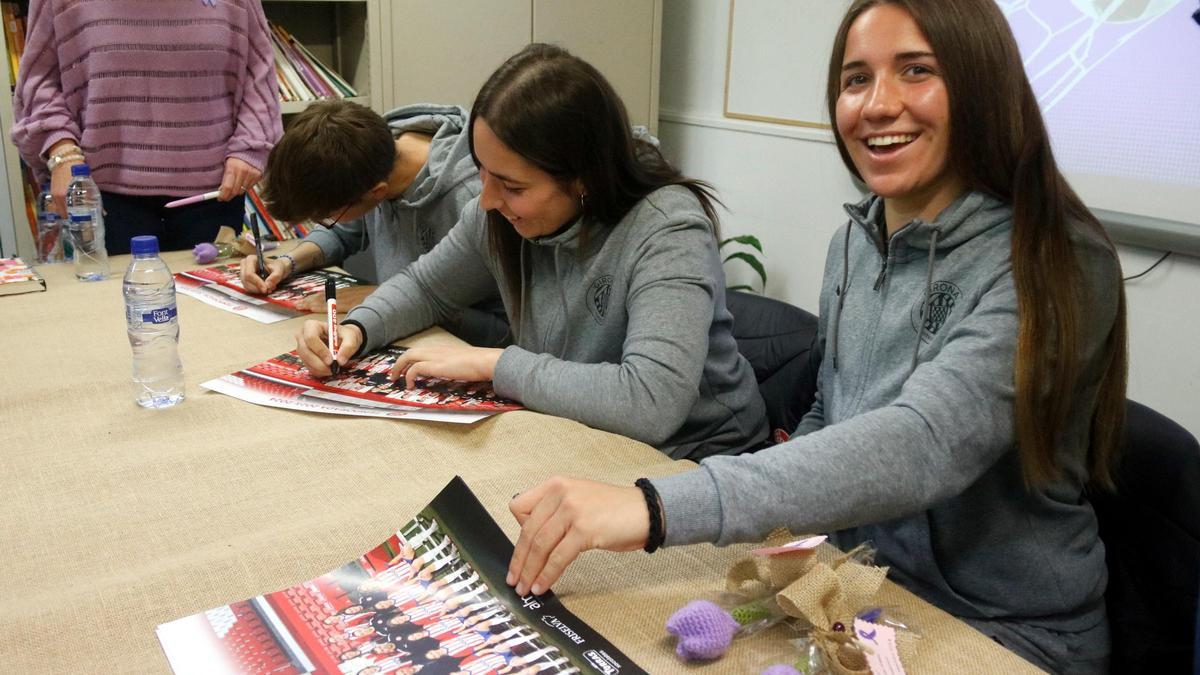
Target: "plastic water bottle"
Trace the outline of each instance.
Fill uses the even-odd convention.
[[[135,400],[140,406],[150,408],[167,408],[184,400],[184,379],[178,352],[179,329],[177,315],[175,284],[170,270],[159,256],[158,239],[154,236],[136,236],[131,239],[132,260],[124,276],[123,291],[125,301],[128,335],[133,354],[133,380]]]
[[[49,183],[44,183],[38,197],[37,206],[38,225],[36,247],[36,263],[41,264],[58,263],[64,261],[62,235],[62,223],[54,206]]]
[[[104,240],[103,212],[100,191],[90,175],[88,164],[76,164],[71,167],[72,179],[69,185],[66,198],[69,221],[68,226],[73,244],[76,276],[79,280],[88,281],[103,280],[109,276],[110,270]]]

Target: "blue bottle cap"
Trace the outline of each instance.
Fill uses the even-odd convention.
[[[90,167],[85,163],[81,163],[79,164],[72,165],[71,170],[71,174],[73,177],[78,176],[90,176]]]
[[[157,237],[152,235],[133,236],[130,241],[132,255],[138,255],[157,254],[159,251],[159,243]]]
[[[89,213],[80,214],[76,213],[77,214],[69,214],[69,220],[72,222],[78,222],[91,221],[93,216]]]

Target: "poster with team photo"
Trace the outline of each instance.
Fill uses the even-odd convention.
[[[245,372],[240,372],[201,382],[201,387],[257,405],[314,413],[395,419],[471,424],[490,416],[494,413],[405,406],[353,400],[331,393],[312,389],[291,383],[262,378]]]
[[[206,304],[267,324],[277,323],[302,314],[302,312],[288,309],[282,306],[266,302],[260,297],[249,296],[209,281],[203,281],[177,272],[175,276],[176,288],[179,293],[196,299]]]
[[[280,591],[222,606],[158,626],[157,635],[175,674],[214,673],[377,675],[383,673],[439,675],[462,673],[473,675],[600,673],[606,675],[645,672],[596,632],[565,609],[553,594],[519,597],[504,581],[513,547],[463,481],[457,477],[422,511],[371,552],[328,573]]]
[[[388,346],[346,364],[337,375],[320,378],[313,376],[303,364],[295,351],[284,354],[245,369],[244,373],[298,385],[333,395],[339,400],[400,405],[448,410],[471,411],[494,413],[522,409],[521,405],[514,401],[497,396],[490,382],[466,382],[432,377],[418,379],[416,388],[408,389],[403,379],[393,382],[387,377],[398,357],[407,350],[403,347]]]
[[[240,266],[237,262],[192,270],[174,275],[178,278],[191,279],[215,285],[224,291],[233,291],[239,300],[251,300],[264,301],[295,311],[304,311],[298,305],[302,299],[323,293],[326,279],[333,279],[339,290],[356,285],[362,285],[366,283],[349,275],[329,270],[315,270],[294,275],[286,280],[272,293],[262,296],[252,296],[247,294],[240,281]]]

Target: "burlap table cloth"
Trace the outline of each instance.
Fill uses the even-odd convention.
[[[75,282],[69,265],[43,266],[48,292],[0,298],[7,327],[0,342],[5,378],[0,394],[3,428],[0,476],[0,672],[168,672],[153,629],[162,622],[293,584],[328,571],[379,543],[429,501],[452,476],[461,474],[511,539],[519,532],[506,507],[510,496],[551,474],[563,473],[625,483],[688,469],[689,462],[673,462],[647,445],[561,419],[529,412],[506,413],[471,426],[328,416],[259,407],[201,389],[198,383],[292,349],[301,318],[266,326],[179,295],[181,351],[187,382],[187,401],[166,411],[141,410],[133,403],[120,281],[128,256],[113,258],[114,278],[98,283]],[[677,607],[721,589],[725,571],[748,547],[717,548],[703,545],[664,550],[654,555],[589,553],[572,567],[556,589],[566,605],[649,671],[754,672],[789,653],[782,628],[739,640],[722,661],[687,668],[676,659],[663,622]],[[1034,669],[977,632],[889,582],[879,600],[901,608],[925,633],[911,672],[1020,672]],[[186,252],[163,255],[175,272],[196,267]],[[454,339],[435,329],[403,343]]]

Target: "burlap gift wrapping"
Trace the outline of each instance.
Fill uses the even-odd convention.
[[[766,557],[750,556],[739,561],[731,567],[727,577],[727,590],[749,597],[761,597],[773,592],[781,609],[790,616],[805,622],[811,629],[811,636],[825,654],[829,668],[840,675],[856,675],[869,672],[865,658],[853,640],[853,621],[858,612],[870,606],[887,573],[887,569],[858,563],[852,558],[861,549],[856,549],[836,559],[832,564],[820,562],[812,552],[783,553]],[[915,647],[915,636],[907,631],[897,631],[897,645],[903,662],[909,660]],[[780,546],[800,538],[791,534],[786,528],[778,528],[767,537],[763,547]],[[834,623],[841,624],[842,631],[833,630]]]

